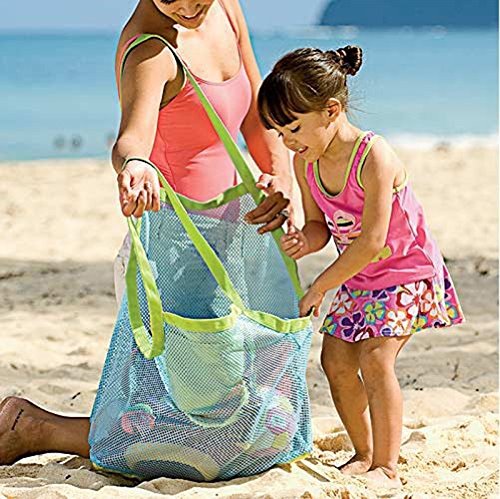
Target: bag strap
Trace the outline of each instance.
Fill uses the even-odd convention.
[[[245,159],[228,130],[207,98],[204,94],[197,81],[192,75],[184,62],[169,42],[161,36],[156,34],[142,34],[130,44],[123,56],[120,77],[121,77],[126,59],[131,50],[140,44],[151,39],[157,39],[161,41],[168,47],[183,70],[185,77],[187,77],[193,87],[203,106],[213,126],[224,146],[249,193],[251,194],[256,204],[260,204],[265,197],[262,191],[256,187],[254,177],[247,164]]]
[[[196,80],[191,74],[185,63],[172,46],[166,39],[156,34],[144,34],[138,36],[128,47],[123,56],[121,64],[120,75],[120,79],[123,72],[125,62],[128,55],[136,46],[150,39],[157,39],[161,41],[169,48],[193,87],[213,126],[240,176],[243,183],[257,205],[261,203],[265,198],[264,193],[256,187],[253,175],[247,164],[245,159],[236,143]],[[303,295],[303,291],[298,276],[298,271],[296,261],[286,255],[280,248],[280,239],[284,232],[282,227],[272,231],[272,235],[277,245],[290,277],[293,286],[296,293],[300,299]]]
[[[141,222],[140,218],[135,224],[127,218],[132,242],[128,265],[125,277],[129,319],[133,334],[137,344],[144,357],[150,360],[161,354],[164,348],[163,310],[160,295],[144,249],[140,242],[139,235]],[[138,267],[140,271],[145,291],[150,320],[151,335],[149,334],[143,322],[141,315],[136,278]]]
[[[163,313],[161,299],[152,270],[145,251],[140,239],[140,219],[136,223],[129,217],[127,221],[131,237],[131,250],[128,268],[126,274],[126,285],[130,322],[138,345],[145,357],[149,359],[159,355],[164,349]],[[194,224],[178,196],[163,175],[153,163],[143,158],[128,158],[127,161],[140,160],[147,163],[155,169],[158,175],[159,179],[178,218],[195,247],[219,286],[230,301],[240,310],[246,310],[244,303],[232,282],[228,273],[217,255]],[[142,321],[138,299],[136,276],[137,268],[143,280],[150,317],[152,343]]]
[[[130,321],[138,346],[145,357],[149,359],[156,357],[163,351],[164,345],[163,315],[161,299],[146,253],[140,240],[140,224],[127,218],[132,243],[128,269],[126,275],[127,295]],[[120,84],[127,55],[138,45],[150,39],[159,39],[169,48],[180,65],[196,92],[209,118],[240,176],[245,187],[258,205],[266,198],[263,192],[256,187],[254,178],[241,152],[224,124],[181,58],[167,40],[157,34],[145,34],[137,37],[127,48],[122,59],[120,71]],[[246,308],[221,261],[193,223],[177,195],[163,175],[153,163],[143,158],[128,158],[126,162],[136,159],[146,162],[154,168],[172,206],[188,235],[218,284],[231,302],[242,311]],[[150,318],[151,336],[147,331],[142,320],[138,298],[136,277],[138,269],[144,284]],[[296,263],[281,252],[283,258],[296,292],[299,297],[303,294],[298,277]],[[279,239],[283,233],[282,229],[277,229],[272,234],[279,248]]]

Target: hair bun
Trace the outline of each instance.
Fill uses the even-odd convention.
[[[349,46],[344,47],[340,48],[335,51],[326,51],[330,56],[341,68],[345,73],[352,76],[356,75],[360,68],[362,64],[362,49],[357,46]]]

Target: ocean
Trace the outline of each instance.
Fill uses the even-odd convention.
[[[351,80],[351,118],[361,128],[374,130],[395,142],[413,145],[417,147],[443,141],[464,143],[468,141],[495,142],[498,130],[498,35],[496,30],[472,30],[448,31],[443,28],[417,29],[366,30],[353,27],[337,28],[312,27],[307,29],[252,33],[252,40],[261,72],[266,74],[281,55],[295,48],[309,46],[330,49],[350,44],[360,45],[364,51],[364,62],[360,73]],[[118,33],[18,33],[0,33],[0,160],[27,160],[43,158],[106,157],[118,127],[119,111],[114,78],[114,54]]]

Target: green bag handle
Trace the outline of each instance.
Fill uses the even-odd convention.
[[[128,218],[129,231],[132,243],[128,265],[125,277],[128,302],[129,319],[136,342],[144,357],[150,360],[162,353],[164,349],[163,309],[159,292],[144,249],[140,241],[140,220],[135,224]],[[136,278],[138,266],[140,271],[146,295],[150,319],[151,336],[142,322]]]
[[[140,44],[150,39],[157,39],[163,42],[171,51],[175,58],[183,69],[185,75],[189,80],[200,100],[214,128],[217,133],[241,178],[243,183],[257,205],[261,203],[265,198],[264,193],[256,187],[254,177],[247,164],[245,159],[236,143],[210,102],[203,92],[198,83],[176,51],[166,39],[159,35],[155,34],[144,34],[137,37],[126,50],[122,59],[120,74],[122,74],[126,58],[131,51]],[[300,299],[303,295],[303,291],[298,276],[297,266],[296,262],[285,254],[280,248],[280,239],[284,232],[282,228],[271,231],[289,274],[296,293]]]
[[[128,268],[126,274],[126,286],[130,321],[138,346],[145,357],[149,359],[154,358],[162,352],[164,347],[163,313],[161,300],[154,276],[145,251],[140,239],[140,220],[136,223],[129,217],[127,221],[131,238],[131,250]],[[135,160],[143,161],[153,167],[157,172],[159,179],[178,218],[195,247],[216,281],[229,300],[240,310],[245,310],[245,306],[220,259],[192,221],[189,215],[177,195],[163,175],[153,163],[143,158],[136,158],[130,157],[125,163]],[[141,318],[137,290],[136,273],[138,268],[143,280],[151,321],[152,343]]]
[[[126,276],[126,283],[130,323],[139,349],[148,360],[161,354],[164,348],[163,310],[160,295],[145,251],[140,240],[140,221],[134,223],[130,217],[127,219],[131,240],[131,251]],[[193,223],[177,195],[163,175],[152,162],[144,158],[127,158],[125,164],[133,160],[141,160],[154,168],[172,206],[188,235],[218,284],[231,302],[242,311],[246,309],[227,272],[216,254]],[[129,52],[141,43],[149,39],[155,38],[160,40],[170,49],[194,88],[207,114],[237,170],[246,188],[258,205],[266,197],[255,185],[254,177],[238,147],[222,121],[185,65],[169,42],[159,35],[149,34],[139,36],[127,49],[122,60],[120,76],[123,72],[124,63]],[[148,334],[141,317],[136,282],[137,268],[140,272],[144,285],[150,318],[151,335]],[[303,292],[298,279],[296,263],[282,252],[281,253],[297,294],[301,297]],[[273,230],[273,236],[279,247],[279,239],[283,233],[282,229]]]

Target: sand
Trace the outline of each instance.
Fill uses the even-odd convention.
[[[456,148],[452,146],[420,151],[404,149],[397,151],[407,163],[411,179],[454,278],[468,321],[465,325],[438,332],[426,332],[413,337],[399,357],[397,372],[404,392],[405,408],[403,440],[399,466],[405,489],[393,494],[367,489],[359,479],[343,477],[334,467],[350,456],[350,445],[331,401],[325,377],[319,365],[320,335],[315,335],[308,370],[308,379],[313,410],[315,445],[312,463],[315,473],[295,464],[286,469],[277,468],[254,477],[213,484],[202,484],[164,478],[141,483],[92,471],[88,460],[73,456],[50,454],[28,458],[12,466],[0,467],[0,497],[19,498],[135,498],[163,496],[213,498],[358,498],[385,497],[498,498],[498,378],[497,151],[492,148]],[[127,229],[119,210],[114,176],[107,162],[93,160],[49,161],[0,164],[0,230],[3,236],[0,248],[0,396],[17,395],[28,397],[43,406],[62,413],[88,414],[92,405],[116,314],[111,263]],[[334,257],[332,249],[301,261],[301,274],[305,285]]]

